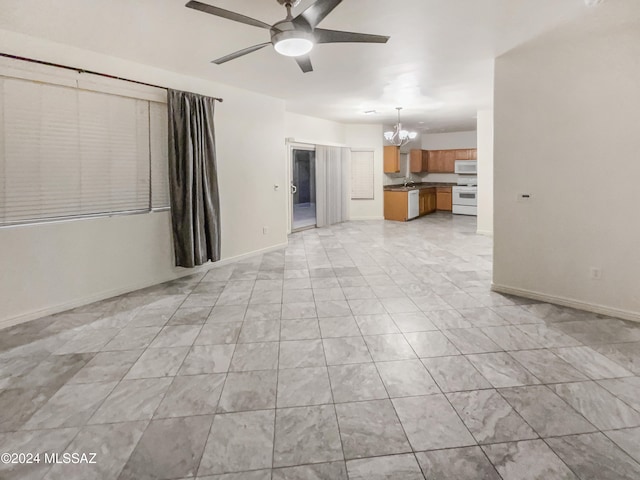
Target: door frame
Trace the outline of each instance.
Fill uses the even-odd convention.
[[[288,199],[287,204],[287,210],[288,208],[287,217],[288,220],[287,225],[287,233],[292,234],[293,212],[293,196],[291,192],[291,187],[293,180],[293,151],[296,150],[316,151],[316,145],[307,143],[297,142],[287,142],[287,182],[286,187]]]

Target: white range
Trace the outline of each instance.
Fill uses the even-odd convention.
[[[459,175],[457,185],[452,188],[452,210],[454,214],[477,216],[477,160],[469,161],[459,160],[455,162],[455,172]]]

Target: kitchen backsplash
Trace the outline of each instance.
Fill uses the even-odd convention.
[[[416,183],[425,182],[457,183],[458,175],[449,173],[428,173],[424,174],[409,173],[408,178]],[[396,185],[403,184],[406,178],[402,177],[392,177],[385,174],[384,177],[384,185]]]

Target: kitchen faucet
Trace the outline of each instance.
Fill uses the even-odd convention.
[[[415,185],[415,182],[412,180],[408,178],[405,178],[403,186],[406,188],[406,187],[410,185],[408,184]]]

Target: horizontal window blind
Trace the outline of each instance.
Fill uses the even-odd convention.
[[[153,209],[159,209],[170,207],[169,186],[168,157],[168,118],[167,105],[155,102],[150,102],[150,143],[151,165],[151,204]]]
[[[167,119],[166,104],[126,95],[98,92],[67,85],[44,83],[25,78],[0,77],[0,226],[89,215],[144,211],[168,206]]]
[[[374,199],[374,151],[351,151],[351,199]]]

